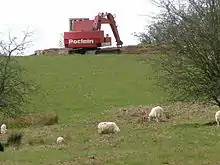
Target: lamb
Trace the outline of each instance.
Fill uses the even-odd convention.
[[[1,134],[5,134],[7,132],[7,128],[6,124],[2,124],[1,127]]]
[[[116,133],[120,132],[120,130],[118,126],[117,126],[115,122],[100,122],[98,125],[98,133],[101,134]]]
[[[215,119],[217,123],[217,126],[220,126],[220,110],[216,112],[215,115]]]
[[[162,107],[158,106],[154,107],[151,109],[151,111],[148,116],[148,120],[151,121],[152,118],[156,118],[157,123],[158,122],[162,119],[161,118],[165,116],[164,113],[164,109]]]
[[[63,143],[64,142],[64,138],[62,137],[58,137],[56,141],[58,144]]]

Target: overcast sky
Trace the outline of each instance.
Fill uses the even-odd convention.
[[[133,32],[140,32],[144,30],[144,26],[146,25],[149,18],[141,15],[147,15],[156,12],[155,7],[151,5],[150,0],[1,0],[0,21],[0,31],[3,32],[10,28],[12,31],[25,30],[29,26],[31,30],[36,30],[32,50],[41,49],[45,49],[54,47],[58,47],[60,33],[62,33],[69,30],[68,22],[68,18],[73,17],[87,17],[92,19],[100,12],[109,12],[116,15],[116,21],[121,39],[124,43],[124,45],[129,45],[136,44],[137,41],[132,35]],[[101,27],[107,33],[114,37],[109,26],[105,25]],[[113,38],[113,43],[115,43],[115,39]]]

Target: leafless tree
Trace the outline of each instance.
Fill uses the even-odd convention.
[[[24,103],[27,102],[29,92],[33,91],[35,87],[34,83],[30,80],[24,77],[24,71],[25,71],[19,64],[16,58],[18,58],[16,56],[20,55],[24,55],[26,49],[27,50],[31,44],[31,40],[30,39],[33,34],[33,32],[29,32],[28,30],[23,33],[22,39],[18,37],[14,37],[11,35],[11,31],[9,32],[6,39],[4,39],[0,40],[0,117],[15,117],[23,112],[22,108],[21,108]]]
[[[172,100],[201,100],[213,103],[220,107],[220,0],[181,0],[183,1],[175,0],[154,0],[154,3],[160,7],[162,12],[157,17],[157,21],[160,28],[156,30],[156,34],[160,36],[166,36],[166,44],[172,47],[172,51],[164,52],[164,55],[155,58],[154,66],[158,66],[157,71],[159,85],[166,89]],[[156,37],[153,38],[157,41],[160,42]],[[163,29],[163,31],[159,30]]]

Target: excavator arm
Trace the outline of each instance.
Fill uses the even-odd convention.
[[[94,20],[93,27],[94,30],[101,30],[101,25],[104,24],[109,24],[111,28],[115,38],[116,39],[117,47],[122,47],[123,43],[120,38],[116,23],[114,17],[111,13],[99,13],[95,18]]]

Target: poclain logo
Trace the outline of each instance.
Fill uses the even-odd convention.
[[[69,42],[69,44],[90,44],[94,43],[94,40],[90,39],[80,39],[76,40],[70,39]]]

